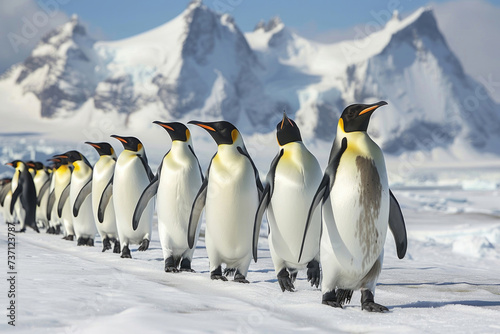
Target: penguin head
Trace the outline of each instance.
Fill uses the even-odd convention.
[[[53,161],[58,163],[58,167],[65,165],[67,165],[70,163],[69,159],[66,155],[62,154],[60,155],[55,155],[52,160],[51,158],[50,161]]]
[[[27,163],[26,161],[26,166],[27,166],[29,170],[34,170],[36,169],[35,162],[33,161],[28,161]]]
[[[85,142],[85,144],[87,144],[95,148],[99,155],[102,156],[111,156],[115,158],[117,157],[113,148],[109,143],[105,142],[96,142],[98,143],[90,142]]]
[[[136,152],[143,150],[143,146],[139,139],[138,139],[134,137],[126,137],[115,135],[111,135],[111,137],[115,138],[121,142],[125,150]]]
[[[37,161],[35,162],[34,163],[35,169],[37,170],[41,170],[45,169],[45,167],[41,162]]]
[[[388,104],[384,101],[382,101],[372,104],[354,104],[349,106],[345,108],[339,120],[339,125],[343,131],[347,133],[349,132],[362,131],[366,132],[369,122],[371,116],[374,111],[378,108]]]
[[[91,166],[89,162],[84,155],[75,150],[73,150],[65,153],[60,157],[67,157],[68,161],[74,165],[76,167],[81,167],[82,162],[88,166]]]
[[[165,129],[168,133],[170,136],[172,141],[178,141],[187,142],[190,138],[191,137],[189,129],[183,124],[178,122],[170,122],[166,123],[158,121],[154,121],[153,123],[158,125]]]
[[[53,171],[54,170],[58,169],[61,165],[61,159],[59,158],[53,157],[55,158],[48,159],[46,160],[51,162],[53,163],[51,167]]]
[[[302,141],[300,131],[296,123],[292,120],[287,117],[286,112],[283,112],[283,120],[277,124],[276,128],[277,132],[277,139],[280,146],[283,146],[291,142]]]
[[[9,162],[4,165],[6,165],[11,166],[17,169],[20,168],[24,167],[26,166],[24,162],[20,160],[14,160],[11,162]]]
[[[225,121],[207,122],[191,121],[187,124],[193,124],[203,128],[209,133],[218,145],[232,145],[241,137],[239,132],[235,126],[229,122]]]

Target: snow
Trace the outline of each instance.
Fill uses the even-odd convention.
[[[408,251],[404,260],[398,260],[392,235],[387,237],[385,248],[385,261],[376,292],[376,300],[390,309],[389,314],[371,314],[360,310],[359,292],[355,292],[352,302],[341,311],[321,304],[321,291],[309,286],[304,271],[299,273],[295,293],[282,293],[277,283],[268,247],[266,223],[262,225],[258,263],[252,263],[247,277],[251,283],[246,285],[230,282],[211,281],[209,277],[208,260],[203,237],[198,243],[192,264],[197,273],[166,274],[163,270],[164,264],[155,221],[150,249],[142,253],[132,250],[133,260],[121,259],[118,254],[101,253],[102,241],[97,237],[96,247],[77,247],[75,242],[64,241],[61,237],[30,231],[17,235],[16,249],[18,270],[17,293],[17,332],[64,333],[142,332],[159,333],[167,332],[190,333],[283,333],[296,332],[439,333],[497,333],[500,329],[500,286],[498,280],[500,276],[500,187],[492,189],[491,180],[500,181],[498,168],[457,170],[446,178],[442,169],[418,169],[393,189],[405,215],[409,242]],[[271,138],[265,134],[244,139],[263,177],[278,146],[267,144]],[[215,148],[213,141],[193,129],[193,138],[198,138],[195,147],[204,168]],[[169,147],[167,136],[160,130],[152,133],[160,148],[146,148],[153,165]],[[311,143],[310,147],[324,166],[328,153],[323,144]],[[470,183],[468,175],[475,175],[477,185],[487,181],[489,186],[470,189],[461,185]],[[7,227],[0,228],[2,244],[0,256],[6,256]],[[7,290],[6,281],[2,280],[1,292]],[[0,325],[0,330],[6,330],[9,326],[5,322]],[[418,180],[428,180],[419,187]]]

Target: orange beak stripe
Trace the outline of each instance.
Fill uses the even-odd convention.
[[[366,113],[375,109],[379,107],[379,105],[374,106],[370,107],[369,107],[360,112],[358,116]]]
[[[96,148],[101,149],[101,147],[99,145],[90,143],[88,144],[91,145],[91,146]]]
[[[128,143],[126,142],[128,141],[120,137],[115,137],[116,139],[124,143]]]
[[[216,132],[217,131],[213,128],[207,125],[201,124],[195,124],[210,131]]]
[[[69,158],[65,155],[59,155],[60,158]]]
[[[163,124],[158,124],[161,126],[165,128],[175,132],[175,130],[171,127],[169,125]]]

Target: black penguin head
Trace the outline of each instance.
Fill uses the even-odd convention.
[[[138,139],[134,137],[124,137],[116,135],[111,135],[111,137],[115,138],[121,142],[125,150],[136,152],[140,151],[143,147],[143,146],[139,139]]]
[[[382,101],[372,104],[354,104],[347,107],[344,110],[339,121],[342,122],[343,128],[345,132],[363,131],[367,131],[367,129],[371,115],[376,109],[384,105],[387,105],[387,102]]]
[[[114,150],[112,146],[109,143],[105,142],[96,142],[98,143],[90,142],[85,142],[85,144],[87,144],[95,148],[99,155],[101,156],[105,156],[110,155],[110,156],[114,155]]]
[[[296,123],[292,120],[287,117],[286,112],[284,112],[283,116],[283,120],[277,124],[276,128],[277,132],[277,139],[280,146],[293,142],[302,141],[300,131]]]
[[[153,123],[158,125],[164,128],[168,133],[173,141],[180,141],[184,142],[188,141],[190,137],[190,133],[188,128],[183,124],[178,122],[170,122],[166,123],[158,121],[154,121]]]
[[[34,169],[34,170],[36,169],[35,162],[33,161],[28,161],[27,160],[26,165],[29,169]]]
[[[35,163],[34,161],[35,168],[36,170],[40,170],[45,169],[45,167],[41,162],[37,161]]]
[[[203,128],[208,131],[208,132],[212,137],[218,145],[226,144],[231,146],[235,142],[239,135],[239,132],[235,126],[229,122],[225,121],[207,122],[191,121],[187,124],[193,124]]]
[[[6,165],[11,166],[15,168],[21,167],[19,166],[21,165],[25,165],[23,164],[25,163],[20,160],[14,160],[11,162],[9,162],[4,165]]]
[[[73,150],[67,152],[60,156],[63,157],[67,157],[68,161],[71,163],[82,161],[86,164],[90,166],[90,164],[84,155],[79,152],[75,150]]]
[[[64,154],[60,154],[62,155],[56,155],[52,157],[54,158],[49,160],[51,161],[58,162],[59,165],[57,166],[59,167],[63,165],[67,165],[70,163],[69,158]]]
[[[53,163],[52,168],[53,170],[58,169],[61,165],[61,159],[59,158],[53,157],[55,158],[48,159],[46,160],[51,162]]]

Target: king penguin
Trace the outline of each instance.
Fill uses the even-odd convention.
[[[69,199],[69,207],[72,214],[74,232],[77,239],[77,246],[94,246],[94,241],[97,231],[93,216],[91,199],[90,195],[92,190],[92,176],[93,172],[92,167],[88,160],[78,151],[72,150],[64,154],[73,165],[73,170],[71,177]],[[58,214],[63,209],[64,203],[63,206],[58,206]]]
[[[297,124],[284,113],[282,121],[277,124],[277,140],[280,147],[280,151],[272,162],[266,180],[266,184],[256,216],[253,247],[254,260],[257,261],[257,252],[258,240],[263,213],[267,209],[267,215],[269,226],[269,234],[268,239],[271,255],[280,287],[284,291],[295,291],[293,283],[299,269],[307,268],[307,277],[312,286],[318,287],[320,281],[319,250],[321,223],[320,213],[316,212],[312,218],[301,261],[297,262],[309,207],[315,193],[322,179],[322,173],[319,163],[312,153],[305,147]]]
[[[361,289],[361,309],[373,312],[389,311],[386,307],[374,302],[375,288],[382,266],[387,228],[391,228],[395,238],[399,259],[404,257],[407,245],[405,223],[398,203],[388,186],[388,180],[385,163],[382,151],[366,132],[372,113],[378,108],[387,104],[384,100],[374,104],[356,104],[346,107],[339,120],[335,138],[326,170],[310,207],[304,235],[305,240],[314,210],[318,204],[322,202],[322,228],[320,252],[323,275],[321,284],[322,296],[322,303],[334,307],[341,307],[345,303],[349,303],[354,290]]]
[[[60,234],[60,226],[63,225],[65,230],[63,239],[73,241],[75,233],[70,205],[68,200],[70,193],[70,187],[72,171],[69,160],[64,154],[59,156],[55,156],[54,158],[58,159],[58,167],[54,173],[54,187],[49,197],[47,212],[49,220],[49,224],[54,227],[54,234]]]
[[[156,195],[158,223],[158,230],[164,258],[166,272],[178,272],[180,267],[180,271],[192,271],[191,263],[199,230],[199,224],[193,246],[190,248],[188,244],[188,230],[191,207],[203,181],[203,176],[200,165],[193,149],[190,131],[184,124],[177,122],[166,123],[155,121],[154,123],[165,129],[170,136],[172,141],[171,149],[164,156],[156,174],[150,184],[143,192],[135,210],[133,220],[133,228],[137,228],[143,211],[151,199]]]
[[[47,190],[48,194],[45,211],[46,211],[46,218],[48,222],[49,226],[46,232],[50,234],[59,234],[60,230],[59,221],[55,219],[57,215],[52,209],[53,205],[55,202],[55,195],[54,191],[55,187],[55,175],[57,170],[61,164],[61,160],[57,158],[46,159],[52,163],[49,167],[52,171],[50,172],[49,179],[50,182]],[[42,197],[39,196],[37,199],[37,205],[41,206]],[[59,227],[59,231],[55,230]]]
[[[24,232],[27,225],[37,232],[39,232],[36,222],[36,191],[32,176],[24,162],[19,160],[16,160],[6,164],[15,167],[15,173],[12,179],[12,196],[10,208],[10,214],[13,214],[15,205],[19,205],[19,209],[17,211],[17,215],[20,222],[20,232]]]
[[[10,178],[4,178],[0,180],[0,206],[2,207],[2,211],[5,223],[15,223],[15,218],[13,214],[10,214],[10,205],[12,197],[11,183],[12,179]]]
[[[37,223],[38,223],[45,228],[48,228],[47,212],[46,212],[49,193],[47,191],[50,185],[49,174],[46,169],[46,168],[42,163],[37,161],[33,163],[35,170],[34,182],[36,190],[37,196],[36,217]]]
[[[132,224],[134,211],[139,198],[154,176],[149,166],[146,154],[142,143],[136,137],[124,137],[114,135],[110,136],[122,142],[124,149],[117,159],[114,176],[112,194],[120,243],[122,248],[121,255],[122,258],[131,258],[129,244],[140,244],[139,251],[144,251],[148,249],[152,233],[152,224],[154,209],[153,203],[149,203],[145,209],[139,222],[136,230],[134,230]],[[98,211],[105,214],[105,209],[108,205],[104,196],[99,205]]]
[[[100,234],[103,245],[102,253],[111,248],[111,242],[114,242],[113,253],[120,253],[120,247],[114,207],[111,200],[112,194],[113,183],[112,183],[116,161],[117,157],[113,148],[109,143],[103,142],[97,143],[85,142],[95,148],[99,155],[99,159],[95,164],[93,168],[92,187],[92,206],[94,218],[99,235]],[[108,206],[104,212],[104,216],[99,218],[98,210],[100,201],[102,197],[107,198]]]
[[[190,121],[189,124],[193,124],[206,129],[218,145],[218,150],[212,159],[203,183],[197,195],[192,208],[189,225],[189,246],[193,247],[196,236],[197,227],[202,210],[205,206],[206,223],[205,240],[210,265],[211,279],[227,280],[226,275],[234,274],[234,280],[243,283],[248,283],[246,277],[252,256],[252,236],[254,228],[255,215],[263,188],[256,167],[246,149],[242,136],[233,124],[225,121],[209,122]],[[222,262],[227,265],[223,275],[221,267]]]

